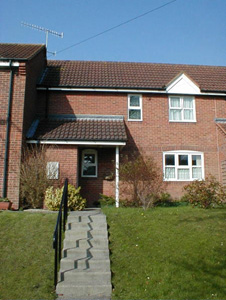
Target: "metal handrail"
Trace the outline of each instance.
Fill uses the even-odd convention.
[[[61,259],[62,241],[62,228],[64,232],[65,230],[66,223],[67,219],[68,205],[68,179],[66,179],[64,184],[64,188],[62,198],[60,205],[59,211],[55,228],[53,236],[53,249],[55,249],[54,269],[54,284],[56,288],[57,283],[58,263],[59,265]],[[63,211],[63,227],[62,224],[62,209]]]

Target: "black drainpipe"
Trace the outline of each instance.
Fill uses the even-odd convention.
[[[49,94],[48,90],[49,92],[48,87],[46,87],[46,101],[45,105],[46,103],[45,108],[45,119],[49,118],[48,117],[49,111]]]
[[[13,80],[13,75],[12,62],[11,59],[9,63],[10,71],[10,78],[9,87],[8,106],[7,122],[6,133],[5,148],[4,165],[3,184],[3,188],[2,197],[5,198],[7,197],[7,186],[8,172],[8,168],[9,142],[10,127],[11,117],[12,96]]]

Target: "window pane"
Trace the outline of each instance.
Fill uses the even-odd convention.
[[[178,169],[178,179],[183,180],[189,180],[190,178],[189,173],[189,169]]]
[[[201,155],[192,155],[192,166],[201,166]]]
[[[184,112],[184,120],[193,120],[194,119],[193,114],[193,110],[191,109],[185,109]]]
[[[176,108],[180,108],[181,107],[180,104],[180,98],[178,97],[171,97],[170,100],[170,107]]]
[[[131,109],[130,111],[129,109],[129,119],[136,119],[140,120],[141,118],[141,111],[139,110],[135,110]]]
[[[130,106],[140,106],[140,96],[138,96],[132,95],[134,96],[130,96]]]
[[[202,179],[202,168],[200,167],[193,167],[192,170],[192,178],[195,179]]]
[[[186,108],[193,108],[193,98],[189,97],[184,97],[183,103],[183,107]]]
[[[170,109],[170,120],[182,120],[181,111],[180,109]]]
[[[94,166],[84,166],[83,171],[83,175],[94,175],[95,177],[96,173],[96,167]]]
[[[166,167],[165,170],[165,178],[168,179],[175,179],[175,168],[171,167]]]
[[[174,155],[171,155],[167,154],[169,155],[165,155],[165,165],[173,165],[174,167],[175,163],[175,159]]]
[[[188,155],[179,155],[179,165],[181,166],[182,165],[186,165],[187,167],[188,163]]]
[[[95,163],[95,155],[93,154],[85,154],[84,157],[84,164]]]

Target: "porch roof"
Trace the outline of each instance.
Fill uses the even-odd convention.
[[[78,115],[80,116],[66,117],[52,117],[48,119],[43,119],[39,121],[36,120],[31,127],[27,135],[28,140],[35,142],[47,141],[51,141],[55,142],[59,141],[72,142],[84,142],[89,141],[98,142],[126,142],[127,138],[126,130],[124,121],[122,116],[97,116],[93,115],[89,116],[85,115]]]

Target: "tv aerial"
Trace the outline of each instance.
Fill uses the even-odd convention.
[[[63,32],[61,33],[59,33],[55,31],[45,28],[35,25],[26,23],[27,22],[21,22],[21,26],[22,25],[26,27],[30,27],[28,28],[34,29],[36,30],[45,32],[46,36],[46,41],[45,46],[46,44],[46,48],[47,50],[48,42],[48,35],[51,34],[61,38],[63,38]],[[49,53],[54,55],[55,57],[56,55],[56,51],[54,52],[46,51]]]

